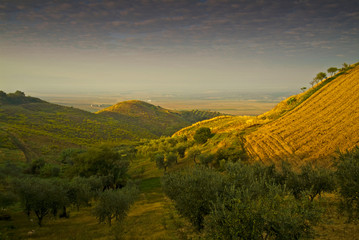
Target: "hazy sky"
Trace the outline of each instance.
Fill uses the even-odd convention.
[[[9,92],[19,89],[26,92],[67,91],[75,92],[92,91],[108,91],[147,90],[170,91],[244,90],[292,90],[307,86],[316,73],[332,66],[341,66],[342,62],[353,63],[359,61],[359,0],[340,1],[334,0],[169,0],[0,0],[0,89]]]

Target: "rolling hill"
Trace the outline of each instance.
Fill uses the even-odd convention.
[[[349,68],[323,81],[307,91],[298,95],[292,96],[278,104],[274,109],[257,117],[235,116],[224,116],[200,122],[179,131],[174,136],[183,135],[192,136],[198,127],[209,127],[215,135],[208,143],[203,146],[204,151],[213,151],[223,146],[229,146],[231,142],[238,140],[242,141],[247,154],[256,160],[268,163],[272,162],[277,163],[283,160],[288,160],[295,165],[301,165],[307,161],[316,161],[322,164],[328,164],[337,151],[347,151],[359,144],[359,64],[354,64]]]
[[[92,113],[74,108],[62,106],[50,103],[37,98],[27,96],[22,92],[11,93],[7,94],[0,90],[0,159],[20,159],[29,161],[44,156],[48,158],[56,158],[63,149],[74,147],[82,147],[101,143],[120,144],[133,142],[143,138],[155,138],[165,135],[169,135],[182,128],[191,124],[195,121],[199,121],[208,118],[219,115],[220,113],[195,111],[177,112],[168,110],[140,101],[130,101],[117,104],[97,114]]]
[[[156,136],[167,135],[172,134],[180,129],[190,125],[196,122],[222,115],[223,114],[217,112],[193,110],[191,111],[175,111],[162,108],[162,107],[153,105],[146,102],[135,100],[131,100],[118,103],[102,110],[97,113],[98,115],[110,117],[120,121],[128,121],[138,126],[142,126],[143,127]]]

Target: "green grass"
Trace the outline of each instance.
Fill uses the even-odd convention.
[[[160,177],[155,177],[153,178],[145,179],[140,182],[139,189],[142,192],[149,192],[160,189],[161,187],[161,181]]]

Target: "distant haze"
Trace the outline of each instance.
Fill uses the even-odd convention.
[[[0,6],[0,89],[10,93],[18,89],[27,92],[78,93],[108,91],[112,92],[133,91],[178,92],[235,91],[294,92],[305,86],[309,87],[309,82],[317,72],[323,71],[332,66],[340,67],[343,62],[353,63],[358,61],[359,43],[359,4],[357,0],[340,1],[334,0],[295,0],[264,1],[258,0],[198,0],[154,0],[77,0],[49,1],[35,0],[2,0]]]

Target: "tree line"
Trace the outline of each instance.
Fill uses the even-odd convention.
[[[331,67],[327,69],[327,73],[331,75],[329,76],[332,77],[339,71],[339,72],[343,72],[349,69],[350,69],[350,65],[346,63],[344,63],[343,62],[342,67],[343,68]],[[319,72],[313,79],[310,83],[312,87],[316,84],[317,84],[323,80],[327,78],[327,74],[324,72]],[[305,90],[303,87],[302,90]]]
[[[60,158],[61,166],[47,163],[42,159],[35,160],[21,171],[18,166],[9,163],[4,167],[0,173],[0,177],[4,182],[3,188],[7,191],[0,191],[0,208],[4,209],[19,201],[25,213],[29,218],[33,213],[36,218],[39,226],[43,226],[43,219],[49,216],[64,218],[69,218],[68,207],[74,207],[78,210],[82,207],[87,206],[91,206],[91,203],[95,203],[92,213],[100,222],[105,222],[111,226],[112,220],[122,221],[127,214],[129,208],[135,200],[138,193],[137,187],[130,179],[127,173],[129,165],[129,162],[133,155],[133,148],[129,147],[121,149],[112,148],[104,145],[86,150],[80,149],[70,149],[63,151]],[[3,209],[1,214],[2,218],[11,218]]]

